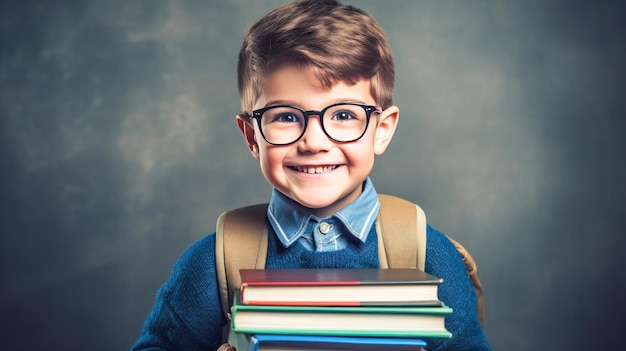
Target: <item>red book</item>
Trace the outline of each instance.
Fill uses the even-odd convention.
[[[443,280],[417,269],[241,269],[240,273],[242,282],[241,287],[241,299],[243,304],[256,305],[332,306],[442,306],[438,298],[438,288]]]

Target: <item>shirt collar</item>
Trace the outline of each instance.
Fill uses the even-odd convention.
[[[267,213],[270,224],[283,246],[288,247],[292,244],[304,234],[308,224],[312,221],[318,222],[322,220],[335,220],[342,223],[345,228],[345,232],[352,235],[364,243],[370,230],[374,222],[379,211],[380,205],[376,191],[369,177],[363,182],[363,190],[357,199],[333,215],[327,218],[319,218],[299,207],[294,206],[292,202],[283,194],[274,188],[272,194]]]

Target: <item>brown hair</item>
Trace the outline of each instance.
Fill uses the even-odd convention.
[[[286,4],[273,10],[251,26],[246,33],[239,55],[238,70],[238,81],[241,103],[242,113],[250,114],[254,105],[261,94],[263,78],[274,70],[286,65],[302,68],[311,68],[324,88],[329,88],[338,81],[354,84],[361,79],[371,79],[371,92],[378,105],[384,109],[393,104],[394,64],[386,36],[382,28],[370,14],[352,6],[341,4],[334,0],[305,0]]]

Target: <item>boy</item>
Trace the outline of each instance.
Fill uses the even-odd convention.
[[[379,205],[377,194],[369,177],[376,156],[383,154],[392,139],[399,117],[399,109],[392,105],[394,74],[393,62],[385,34],[377,22],[368,13],[336,2],[312,0],[286,4],[269,13],[248,30],[239,56],[238,77],[242,112],[235,119],[251,153],[259,162],[263,175],[274,188],[267,215],[270,224],[266,268],[379,268],[375,220]],[[184,253],[173,269],[171,277],[159,291],[156,303],[133,350],[234,350],[221,342],[222,327],[226,322],[221,310],[215,267],[215,235],[211,234],[196,243]],[[428,339],[428,350],[490,350],[475,309],[476,297],[458,252],[443,234],[429,226],[427,233],[426,271],[445,280],[440,289],[440,299],[455,310],[446,320],[446,327],[454,334],[452,339]]]

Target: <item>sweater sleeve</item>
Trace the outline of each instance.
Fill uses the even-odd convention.
[[[168,280],[158,291],[155,304],[144,324],[141,334],[130,350],[183,350],[187,351],[202,350],[216,350],[221,345],[222,327],[226,322],[221,310],[215,266],[215,235],[211,234],[198,241],[185,251],[174,266]]]
[[[432,227],[428,225],[425,271],[444,280],[439,290],[439,299],[453,309],[453,313],[446,316],[445,327],[454,335],[449,339],[427,339],[428,350],[453,350],[457,351],[466,350],[491,350],[476,311],[476,295],[465,266],[459,253],[445,235]]]

